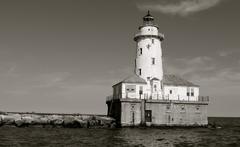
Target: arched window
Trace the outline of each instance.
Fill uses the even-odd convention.
[[[140,55],[142,55],[142,48],[139,49]]]
[[[139,75],[143,74],[142,73],[141,68],[137,69],[139,70]]]
[[[155,58],[152,58],[152,65],[155,65]]]

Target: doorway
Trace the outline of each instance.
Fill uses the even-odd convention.
[[[152,111],[150,110],[145,110],[145,118],[146,122],[152,122]]]

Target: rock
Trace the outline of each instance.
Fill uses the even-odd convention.
[[[1,114],[0,115],[0,126],[4,124],[10,125],[14,125],[18,127],[28,126],[30,125],[48,127],[48,126],[55,127],[61,127],[61,126],[65,127],[74,128],[81,128],[79,127],[88,128],[108,128],[110,127],[115,128],[116,125],[115,120],[109,117],[93,115],[86,115],[74,114],[70,115],[60,114],[48,114],[28,113],[20,113],[22,114],[14,113],[3,113]]]
[[[0,127],[3,125],[2,118],[0,114]]]
[[[31,125],[40,125],[41,123],[41,116],[36,114],[33,114],[29,116],[33,119],[32,120]]]
[[[39,124],[43,125],[50,124],[50,123],[49,119],[45,116],[41,116],[39,119]]]
[[[52,125],[57,126],[62,125],[64,121],[62,120],[64,119],[59,119],[61,118],[53,120],[52,119],[51,124],[54,124]]]
[[[92,116],[86,115],[81,115],[81,119],[84,120],[89,120],[91,117]],[[79,115],[79,117],[80,117],[80,116]]]
[[[79,120],[77,120],[72,116],[66,116],[64,117],[63,118],[63,125],[64,127],[73,128],[81,127],[81,124],[77,121]]]
[[[17,114],[9,114],[5,115],[1,115],[2,121],[3,124],[10,125],[14,125],[15,124],[15,120],[20,120],[21,119],[21,115]]]
[[[25,125],[23,120],[16,120],[15,122],[15,126],[20,127],[24,126]]]
[[[88,128],[89,127],[88,122],[89,121],[82,120],[79,122],[82,128]]]
[[[22,120],[25,125],[28,125],[33,124],[34,119],[30,116],[22,116]]]
[[[112,124],[111,122],[110,128],[116,128],[116,123],[114,121]]]

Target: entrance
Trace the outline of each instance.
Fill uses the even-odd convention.
[[[145,110],[145,118],[146,122],[152,122],[152,111],[150,110]]]
[[[134,112],[132,112],[132,122],[133,126],[135,123],[135,119]]]

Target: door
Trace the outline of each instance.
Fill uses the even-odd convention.
[[[143,86],[140,86],[139,89],[139,98],[142,99],[143,90]]]
[[[145,118],[146,122],[152,122],[152,111],[150,110],[145,110]]]
[[[135,115],[133,111],[132,113],[132,123],[134,126],[135,122]]]

